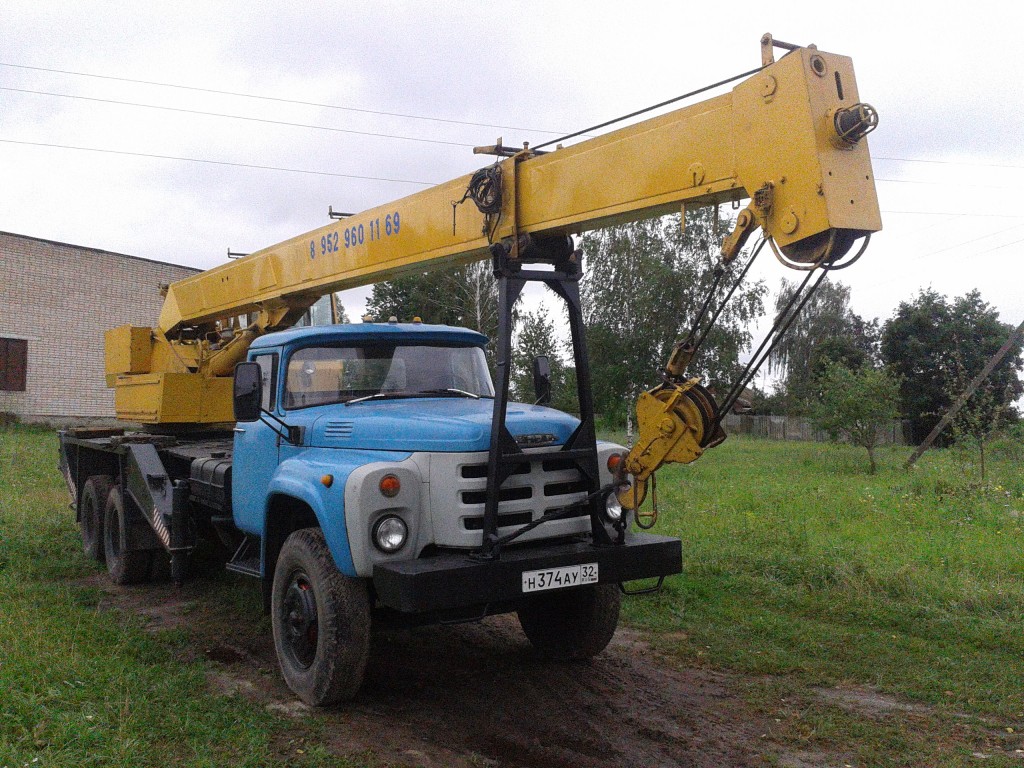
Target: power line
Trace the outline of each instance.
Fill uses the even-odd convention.
[[[323,176],[418,185],[427,186],[435,186],[434,182],[359,175],[251,164],[167,155],[126,151],[92,147],[86,147],[5,139],[0,138],[0,143],[14,144],[71,150],[170,160],[226,166]]]
[[[914,261],[948,252],[964,246],[970,244],[1002,234],[1022,227],[1024,224],[1017,224],[1012,226],[976,237],[962,242],[910,258],[908,261]],[[985,250],[983,253],[989,252]]]
[[[521,131],[531,133],[543,133],[556,135],[563,132],[547,130],[501,125],[442,118],[405,113],[390,112],[293,99],[178,84],[114,76],[0,62],[0,66],[19,69],[45,72],[146,85],[253,99],[258,100],[293,104],[360,113],[461,125]]]
[[[957,217],[983,217],[1006,218],[1024,218],[1024,214],[1013,215],[1009,214],[983,213],[956,212],[938,211],[913,211],[884,209],[880,212],[895,215],[921,215],[934,216]]]
[[[349,129],[223,113],[127,101],[29,89],[0,86],[0,91],[5,91],[62,98],[108,104],[238,120],[268,124],[382,138],[393,139],[471,148],[474,144]],[[953,182],[876,178],[878,182],[928,185],[945,185]],[[957,184],[961,186],[996,188],[1009,188],[1004,186]],[[616,120],[586,130],[603,127]],[[641,110],[628,116],[634,116],[648,110]],[[657,106],[670,103],[679,99],[672,99]],[[567,138],[580,134],[572,134],[562,138]]]
[[[876,177],[876,181],[882,182],[908,184],[943,186],[955,185],[958,187],[965,187],[995,189],[1007,189],[1016,188],[1006,185],[973,184],[954,181],[914,180],[908,179],[896,179],[880,178]]]
[[[934,159],[889,157],[883,156],[874,156],[873,160],[931,164],[954,165],[966,166],[985,167],[1007,169],[1019,169],[1024,168],[1024,165],[1004,164],[969,162]]]
[[[906,259],[903,263],[915,262],[928,257],[938,255],[1010,231],[1024,226],[1024,224],[1019,224],[973,238],[941,249],[920,254]],[[1024,238],[992,247],[969,256],[969,258],[974,258],[1008,246],[1024,242]],[[892,283],[901,278],[896,277],[874,283],[866,287],[871,288]]]
[[[591,132],[663,107],[705,92],[761,71],[764,67],[759,67],[730,77],[658,103],[577,131],[565,135],[553,140],[538,145],[533,149],[538,149],[562,142],[569,139],[587,135]]]
[[[58,74],[152,86],[280,103],[286,103],[367,114],[461,125],[557,135],[565,132],[461,120],[346,106],[235,91],[140,79],[4,62],[0,62],[0,67]],[[957,165],[1014,169],[1022,169],[1024,165],[983,163],[921,158],[908,158],[876,155],[873,159],[884,161]]]
[[[1024,243],[1024,238],[1002,244],[988,249],[980,252],[973,256],[978,256],[986,254],[1003,248],[1022,243]]]
[[[921,255],[910,259],[913,261],[947,252],[961,247],[970,244],[1022,227],[1024,224],[1017,224],[998,231],[982,235],[966,241]]]
[[[268,124],[304,128],[350,134],[463,147],[474,147],[472,144],[407,136],[307,124],[230,114],[174,107],[60,93],[0,86],[0,91],[7,91],[119,105],[198,115],[232,119]]]

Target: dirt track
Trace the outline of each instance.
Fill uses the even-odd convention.
[[[280,680],[268,627],[255,610],[244,620],[218,618],[201,582],[178,590],[167,584],[127,589],[114,587],[97,576],[108,606],[144,615],[151,629],[183,625],[192,634],[194,653],[213,661],[209,679],[214,692],[241,694],[295,718],[297,740],[302,738],[304,720],[320,718],[332,752],[344,756],[371,751],[378,759],[399,765],[464,767],[487,765],[505,768],[616,768],[670,766],[756,766],[770,764],[761,756],[769,750],[782,765],[807,765],[798,758],[787,758],[762,737],[770,725],[745,708],[726,675],[702,669],[680,668],[654,654],[638,634],[620,629],[610,647],[593,662],[563,665],[543,662],[534,655],[513,616],[493,618],[479,624],[376,632],[364,689],[354,702],[334,709],[312,711],[297,701]]]

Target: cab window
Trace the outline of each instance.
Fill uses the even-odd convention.
[[[370,396],[383,395],[398,397],[442,396],[456,390],[482,397],[493,397],[493,390],[483,351],[480,347],[421,345],[369,345],[360,347],[318,346],[297,350],[288,361],[285,381],[284,408],[291,409],[346,401]]]
[[[260,365],[262,385],[262,393],[261,408],[267,411],[271,411],[274,407],[276,392],[277,354],[261,354],[253,357],[253,361]]]

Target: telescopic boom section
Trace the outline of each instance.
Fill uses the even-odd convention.
[[[118,328],[108,335],[107,373],[120,417],[150,423],[231,422],[230,378],[233,367],[256,335],[289,326],[321,295],[439,266],[465,264],[488,257],[491,243],[505,240],[514,258],[523,236],[545,239],[676,211],[684,204],[703,205],[752,198],[737,230],[723,244],[727,259],[758,225],[791,261],[816,262],[826,243],[848,248],[853,239],[882,228],[869,155],[863,138],[877,119],[872,108],[860,103],[851,59],[810,48],[798,48],[722,95],[544,155],[525,150],[500,161],[490,183],[499,185],[489,210],[477,196],[460,205],[473,177],[465,176],[331,224],[171,285],[156,328],[145,342],[143,329]],[[223,329],[228,318],[256,312],[256,323],[227,341]]]

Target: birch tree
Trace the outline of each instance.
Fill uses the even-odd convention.
[[[591,232],[582,238],[586,271],[582,291],[596,410],[621,422],[641,391],[654,385],[675,341],[687,335],[713,283],[716,269],[720,266],[719,249],[730,222],[719,218],[715,207],[687,211],[685,230],[681,228],[679,215],[641,221]],[[687,372],[702,377],[704,384],[727,389],[737,375],[740,352],[750,343],[749,323],[763,313],[764,283],[758,282],[739,286]],[[740,264],[735,261],[721,282],[712,305],[717,307],[725,292],[738,275]]]

